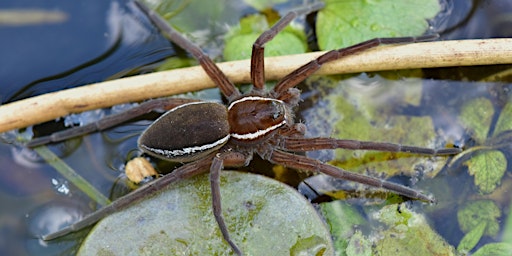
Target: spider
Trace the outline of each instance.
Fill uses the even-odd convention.
[[[146,102],[126,112],[110,116],[88,125],[55,133],[49,136],[37,138],[26,144],[30,147],[64,140],[68,138],[108,128],[156,108],[165,108],[170,109],[147,128],[138,139],[138,147],[146,154],[169,161],[186,163],[170,173],[122,197],[111,204],[87,216],[80,221],[56,232],[41,237],[45,240],[50,240],[81,229],[94,223],[109,213],[119,210],[159,190],[176,181],[209,171],[211,188],[213,213],[224,239],[236,254],[241,255],[242,251],[231,238],[222,214],[220,188],[220,172],[225,166],[234,168],[247,165],[255,154],[272,163],[315,173],[323,173],[336,178],[352,181],[378,188],[382,188],[406,197],[433,203],[433,198],[411,188],[369,176],[350,172],[295,153],[316,150],[343,148],[357,150],[375,150],[395,152],[407,152],[434,156],[456,154],[462,150],[456,148],[434,149],[379,142],[359,141],[319,137],[313,138],[305,138],[305,124],[294,122],[293,109],[299,104],[300,91],[294,87],[314,73],[325,63],[384,44],[409,43],[428,40],[432,40],[433,36],[393,38],[377,38],[349,47],[331,51],[304,65],[283,78],[270,90],[265,90],[264,57],[264,46],[297,16],[316,11],[323,7],[323,3],[315,3],[291,12],[281,18],[276,24],[259,36],[253,45],[251,61],[251,78],[253,86],[252,90],[243,94],[229,80],[209,57],[199,48],[168,25],[166,21],[141,3],[135,3],[167,38],[193,55],[227,99],[227,105],[216,103],[174,98],[164,98]]]

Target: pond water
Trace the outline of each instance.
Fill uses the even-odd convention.
[[[392,180],[428,191],[436,196],[438,204],[432,207],[412,202],[412,208],[426,216],[434,229],[450,244],[457,247],[465,233],[458,225],[457,213],[473,200],[493,202],[499,210],[499,232],[483,236],[476,247],[502,240],[501,233],[508,221],[512,180],[505,160],[505,174],[498,183],[498,188],[482,195],[474,177],[468,174],[477,163],[470,160],[491,151],[497,151],[510,160],[509,134],[505,120],[511,118],[510,74],[499,81],[488,80],[492,75],[509,70],[510,66],[497,66],[429,69],[423,71],[421,80],[416,73],[384,73],[345,77],[316,78],[300,86],[303,100],[297,118],[308,125],[310,136],[337,136],[353,139],[365,139],[347,125],[343,129],[343,114],[335,105],[345,99],[362,111],[368,108],[381,114],[385,113],[386,118],[369,119],[371,124],[381,123],[383,127],[404,125],[392,116],[404,116],[408,120],[416,118],[431,127],[435,140],[420,138],[416,141],[405,143],[438,148],[451,143],[468,149],[479,145],[482,149],[452,162],[450,169],[444,165],[446,159],[436,162],[413,162],[411,166],[395,165]],[[0,103],[4,104],[31,96],[153,70],[156,62],[177,54],[174,49],[148,22],[130,1],[70,1],[55,0],[40,2],[24,0],[0,4],[0,16],[6,11],[14,13],[20,20],[0,23]],[[0,243],[0,255],[50,255],[74,253],[87,230],[57,242],[45,242],[36,237],[67,222],[72,222],[97,208],[98,204],[78,189],[31,150],[9,143],[19,134],[10,131],[2,135],[0,145]],[[102,132],[50,146],[51,150],[99,191],[112,200],[125,193],[130,189],[123,176],[124,163],[140,153],[136,149],[136,137],[156,116],[150,115],[134,122]],[[462,0],[446,0],[443,11],[431,22],[434,31],[440,31],[441,40],[504,37],[512,37],[511,23],[512,4],[497,0],[466,1]],[[173,18],[180,29],[191,32],[204,50],[220,62],[222,51],[222,37],[227,31],[227,25],[235,25],[241,17],[256,10],[238,1],[229,1],[222,6],[201,8],[193,1],[179,1],[171,3],[177,8],[186,7]],[[314,152],[310,156],[324,160],[336,159],[331,163],[343,166],[355,166],[348,158],[358,158],[357,154]],[[382,205],[381,194],[371,201],[354,199],[354,195],[348,195],[356,210],[369,215],[373,208],[369,204]],[[33,127],[35,133],[42,134],[64,128],[61,120]],[[215,89],[186,96],[219,101],[221,97]],[[383,166],[391,166],[387,164],[363,168],[363,172],[384,176]],[[286,4],[277,4],[274,9],[285,12],[302,1],[292,1]],[[396,140],[382,132],[375,140],[403,143],[399,136]],[[90,112],[94,118],[129,107],[120,106],[112,110]],[[282,179],[297,187],[302,177],[291,176]],[[365,95],[378,95],[380,100],[372,99],[373,106],[361,106],[367,99]],[[269,164],[250,165],[250,169],[273,169]],[[489,161],[501,157],[487,156],[486,164],[501,165]],[[339,184],[328,180],[329,188],[337,188]],[[166,163],[159,163],[160,169],[171,169]],[[315,180],[308,182],[315,189]],[[177,49],[178,55],[186,56]],[[435,169],[435,175],[428,171]]]

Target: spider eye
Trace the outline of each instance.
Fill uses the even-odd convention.
[[[274,120],[275,120],[281,117],[282,115],[281,111],[277,111],[276,113],[275,111],[272,117]]]
[[[270,101],[269,104],[270,104],[272,109],[273,109],[272,115],[272,119],[275,120],[280,119],[283,115],[283,106],[274,101]]]

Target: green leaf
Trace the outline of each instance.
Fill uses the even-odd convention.
[[[461,253],[466,254],[473,249],[480,240],[483,235],[486,228],[487,223],[484,221],[482,221],[473,229],[464,236],[460,242],[457,248],[457,250]]]
[[[229,61],[234,60],[249,59],[251,56],[252,46],[255,41],[263,32],[269,28],[267,20],[265,16],[260,14],[256,14],[242,18],[239,26],[232,29],[225,38],[224,59]],[[288,26],[271,41],[265,45],[265,56],[277,56],[304,53],[307,49],[306,37],[303,31]]]
[[[501,111],[500,115],[495,127],[494,134],[494,135],[498,135],[500,133],[508,130],[512,130],[512,102],[508,101],[505,106]]]
[[[394,255],[398,256],[405,255],[455,255],[454,247],[452,247],[430,227],[423,216],[411,211],[405,207],[401,207],[399,212],[396,205],[389,205],[384,207],[378,212],[370,217],[387,225],[388,229],[382,231],[376,236],[378,240],[374,246],[374,255]]]
[[[244,2],[254,8],[259,11],[262,11],[275,5],[278,4],[286,2],[286,0],[244,0]]]
[[[372,247],[371,249],[372,244],[371,241],[362,234],[361,231],[357,230],[354,235],[350,237],[346,251],[346,255],[349,256],[371,256],[372,254]]]
[[[147,255],[177,255],[186,252],[190,255],[222,255],[230,253],[231,249],[223,239],[212,212],[210,185],[208,175],[204,174],[172,185],[164,191],[125,210],[109,216],[96,225],[80,249],[79,255]],[[275,180],[258,175],[228,171],[221,174],[221,192],[224,217],[232,239],[248,255],[288,255],[292,253],[299,255],[333,255],[333,250],[330,233],[316,211],[304,197],[292,188]]]
[[[319,47],[323,50],[327,50],[336,49],[349,46],[367,40],[378,37],[418,36],[424,33],[428,28],[428,23],[426,19],[433,18],[440,9],[438,0],[399,0],[389,1],[375,0],[371,1],[351,0],[325,0],[326,6],[318,14],[316,27]]]
[[[330,233],[332,234],[335,248],[337,252],[345,252],[350,243],[354,243],[355,238],[356,239],[364,240],[360,237],[354,238],[354,233],[358,234],[355,227],[363,225],[367,222],[361,215],[358,210],[349,204],[343,201],[334,201],[332,202],[319,204],[320,210],[326,221],[330,229]]]
[[[492,104],[488,99],[484,98],[479,98],[472,100],[463,105],[461,112],[460,119],[463,124],[465,128],[473,132],[474,138],[479,144],[483,144],[487,137],[487,136],[494,112],[494,109]]]
[[[475,201],[469,202],[462,208],[458,211],[457,216],[460,229],[465,233],[467,233],[477,228],[481,223],[485,223],[486,228],[484,234],[490,236],[496,236],[499,231],[499,224],[498,220],[501,215],[501,213],[498,207],[493,201],[489,200],[479,200]]]
[[[468,167],[469,174],[474,176],[474,181],[476,186],[478,186],[480,192],[484,194],[492,193],[500,182],[506,170],[507,166],[507,159],[501,151],[497,150],[483,150],[473,155],[468,161],[464,162]]]
[[[502,243],[490,243],[483,246],[477,251],[471,256],[486,256],[490,255],[495,256],[508,256],[511,254],[512,250],[512,244],[510,243],[500,242]]]

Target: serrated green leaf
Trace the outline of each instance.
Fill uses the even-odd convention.
[[[473,229],[464,236],[460,242],[457,248],[457,250],[461,253],[466,254],[474,248],[483,235],[486,228],[487,223],[484,221],[482,221]]]
[[[502,243],[490,243],[483,246],[477,251],[476,252],[471,255],[473,256],[490,256],[488,255],[497,256],[510,256],[512,251],[512,244],[510,243],[500,242]]]
[[[485,235],[494,236],[498,234],[499,229],[499,225],[498,220],[501,216],[501,213],[498,207],[493,201],[489,200],[481,200],[469,202],[462,208],[458,211],[457,216],[460,229],[465,233],[467,233],[474,229],[483,222],[486,223]]]
[[[461,110],[460,120],[463,124],[465,128],[473,132],[473,137],[479,144],[483,144],[487,136],[494,112],[494,109],[492,104],[488,99],[484,98],[478,98],[468,102],[464,104]]]
[[[507,166],[507,159],[501,151],[497,150],[491,150],[487,151],[482,151],[477,153],[464,164],[468,166],[469,174],[474,176],[474,180],[475,184],[479,189],[480,193],[486,194],[490,193],[494,191],[501,180],[506,170]]]
[[[330,50],[349,46],[367,40],[378,37],[386,37],[417,36],[423,34],[428,28],[427,19],[433,18],[440,9],[438,0],[403,0],[387,1],[377,0],[371,1],[349,0],[325,0],[326,6],[318,14],[316,28],[319,47],[323,50]]]
[[[251,57],[252,45],[259,36],[263,32],[269,28],[265,15],[255,14],[242,18],[238,27],[234,27],[225,38],[224,59],[229,61],[234,60],[248,59]],[[289,26],[282,31],[271,41],[265,45],[265,56],[277,56],[302,53],[306,52],[307,48],[306,37],[302,30],[294,29]]]

